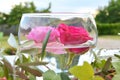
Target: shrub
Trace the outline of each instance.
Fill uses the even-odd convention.
[[[97,23],[98,33],[100,35],[118,35],[116,34],[120,33],[120,23],[109,23],[111,24],[107,23]]]

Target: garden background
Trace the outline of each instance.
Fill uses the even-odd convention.
[[[120,8],[119,10],[120,4],[120,0],[109,0],[109,1],[108,5],[103,7],[99,7],[97,11],[97,12],[98,13],[93,15],[95,19],[98,31],[98,41],[97,48],[102,48],[113,49],[120,48],[120,35],[119,37],[120,33]],[[42,9],[38,10],[34,3],[35,2],[23,2],[25,3],[20,3],[16,5],[14,5],[9,13],[0,12],[0,48],[4,47],[8,49],[6,50],[7,54],[12,54],[12,52],[14,52],[12,48],[7,44],[7,40],[10,33],[13,33],[16,37],[17,38],[18,29],[20,20],[23,13],[49,13],[53,12],[51,10],[52,4],[51,2],[49,3],[47,8]]]
[[[97,11],[97,14],[93,14],[93,15],[95,19],[98,31],[98,43],[96,47],[98,49],[104,48],[110,50],[115,49],[119,50],[120,48],[120,11],[119,6],[120,8],[120,0],[109,0],[109,1],[108,5],[103,7],[99,7]],[[14,34],[16,39],[18,39],[18,35],[17,37],[18,32],[19,24],[21,17],[23,13],[50,13],[52,12],[51,8],[52,6],[52,2],[49,3],[47,7],[47,8],[42,9],[38,10],[34,3],[35,2],[23,2],[25,3],[20,3],[16,5],[14,5],[9,13],[0,12],[0,49],[1,51],[3,47],[5,49],[4,52],[4,53],[10,55],[14,55],[16,53],[16,49],[13,48],[8,45],[7,40],[11,32],[12,33]],[[112,65],[110,64],[111,58],[108,58],[108,59],[105,64],[105,67],[102,63],[102,72],[107,71],[108,67]],[[117,74],[117,76],[115,76],[114,80],[119,79],[120,71],[119,71],[120,69],[118,67],[120,64],[117,63],[113,65],[115,67]],[[1,71],[0,77],[2,76],[4,79],[4,73],[6,73],[3,69],[4,68],[0,67],[0,73]],[[100,61],[95,56],[96,60],[94,61],[98,62],[103,63],[102,60]],[[111,75],[108,74],[107,76],[111,78],[109,79],[112,80]],[[114,73],[114,70],[112,70],[112,69],[108,71],[113,71],[112,73]],[[117,55],[117,56],[120,60],[120,56]],[[9,68],[8,63],[6,68]],[[100,64],[96,65],[96,66],[100,66],[98,65]],[[87,73],[83,70],[85,73],[85,74]],[[4,65],[6,63],[5,61]],[[95,66],[94,64],[92,65]],[[88,73],[87,75],[89,76]],[[90,68],[89,66],[88,68]],[[119,65],[116,65],[117,64]],[[0,79],[1,80],[1,77]]]

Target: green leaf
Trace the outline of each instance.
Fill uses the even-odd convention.
[[[112,80],[120,80],[120,74],[116,74],[113,78]]]
[[[112,58],[110,57],[109,57],[106,62],[103,68],[102,67],[102,71],[106,73],[110,67],[111,65]]]
[[[101,48],[97,53],[95,51],[91,50],[95,58],[95,60],[93,64],[92,65],[93,67],[102,68],[105,64],[106,60],[102,59],[102,60],[97,56],[100,55],[100,54],[102,50]]]
[[[25,42],[21,44],[21,47],[28,46],[26,47],[34,45],[36,43],[32,40],[26,40]]]
[[[10,73],[8,69],[4,64],[3,67],[4,74],[6,77],[7,79],[9,77],[9,73]]]
[[[106,62],[106,60],[97,60],[99,61],[94,61],[93,65],[92,63],[93,67],[102,68],[103,68]]]
[[[30,54],[28,57],[28,55],[26,56],[25,54],[21,54],[22,56],[22,57],[23,62],[30,62],[31,60]]]
[[[21,53],[32,54],[38,54],[39,53],[40,55],[40,50],[37,48],[33,47],[35,44],[35,42],[30,40],[25,42],[21,45],[20,44],[21,49]]]
[[[105,80],[103,78],[99,76],[95,76],[92,80]]]
[[[16,71],[16,75],[17,75],[21,78],[25,80],[29,80],[28,76],[23,73],[24,72]]]
[[[31,67],[27,66],[20,66],[22,69],[34,75],[35,76],[40,76],[38,77],[42,76],[42,71],[41,73],[39,69],[35,69]]]
[[[39,50],[38,48],[37,48],[25,48],[21,50],[21,53],[31,54],[35,54],[40,51]]]
[[[106,60],[101,60],[101,61],[96,63],[96,66],[98,66],[98,68],[103,68],[104,64],[105,66]]]
[[[97,55],[101,55],[100,54],[103,49],[102,48],[100,49],[99,50],[97,54],[95,51],[91,50],[91,51],[93,54],[95,58],[95,60],[100,61],[100,60]]]
[[[4,67],[5,65],[8,70],[9,68],[10,73],[13,73],[13,68],[11,64],[4,58],[2,59],[4,60],[2,60],[4,64]]]
[[[54,71],[50,70],[46,71],[43,75],[43,80],[61,80],[60,76],[55,73]]]
[[[21,63],[22,65],[22,62],[27,63],[31,61],[31,60],[30,56],[25,56],[25,55],[21,53],[21,54],[17,60],[16,60],[15,64],[17,64],[17,65]]]
[[[45,65],[49,63],[46,62],[27,62],[25,63],[21,63],[17,65],[19,66],[34,66]]]
[[[119,59],[120,59],[120,55],[116,54],[113,55],[118,58]]]
[[[120,62],[113,62],[112,64],[115,69],[118,75],[119,73],[120,75]]]
[[[59,75],[55,75],[52,80],[61,80],[61,79]],[[51,77],[52,77],[52,76],[51,75]]]
[[[4,76],[4,72],[5,72],[3,67],[5,66],[1,65],[0,66],[0,77],[3,76]]]
[[[8,44],[12,47],[17,49],[18,45],[14,35],[11,33],[8,39]]]
[[[68,75],[62,72],[61,74],[60,72],[61,80],[71,80],[68,76]]]
[[[42,46],[41,57],[41,61],[43,59],[46,54],[45,50],[48,42],[48,40],[50,36],[51,30],[49,30],[43,42]]]
[[[4,63],[3,67],[4,71],[4,73],[7,79],[10,80],[12,80],[13,76],[10,74],[13,74],[13,68],[11,64],[4,58],[3,58],[2,62]],[[10,79],[10,78],[11,78],[12,79]]]
[[[80,79],[81,80],[89,80],[93,78],[94,76],[94,71],[92,67],[88,62],[83,62],[85,63],[81,66],[75,66],[71,68],[70,68],[69,72],[75,76],[76,77]]]

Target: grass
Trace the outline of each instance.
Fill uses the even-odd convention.
[[[10,47],[7,41],[9,37],[10,36],[5,36],[1,38],[0,39],[0,48],[6,48]],[[16,37],[16,39],[17,39],[17,38]]]
[[[102,36],[99,36],[99,38],[107,39],[120,40],[120,35],[106,35]]]
[[[5,48],[10,47],[8,43],[7,42],[8,36],[3,36],[5,37],[0,38],[0,48]]]

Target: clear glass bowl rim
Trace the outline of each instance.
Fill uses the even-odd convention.
[[[95,41],[93,45],[96,45],[97,41],[97,38],[98,34],[96,25],[93,15],[90,13],[73,13],[69,12],[71,13],[65,12],[61,12],[63,13],[26,13],[22,14],[22,18],[21,21],[26,17],[32,18],[37,17],[59,17],[57,18],[66,17],[75,17],[88,18],[92,18],[90,19],[94,22],[93,23],[95,26],[96,37]],[[68,47],[72,46],[70,45],[66,46]],[[83,46],[81,47],[85,47],[87,46]],[[75,47],[78,48],[78,46]]]
[[[30,16],[28,17],[33,16],[92,16],[92,14],[90,13],[69,13],[66,12],[62,13],[23,13],[22,16]]]

